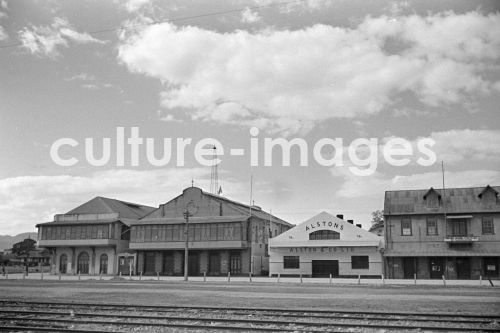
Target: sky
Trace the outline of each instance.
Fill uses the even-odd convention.
[[[321,0],[275,1],[268,0],[194,1],[78,1],[0,0],[0,234],[15,234],[35,230],[35,224],[53,220],[54,214],[64,213],[98,195],[154,206],[167,202],[193,183],[209,192],[211,167],[200,163],[194,154],[194,144],[205,138],[216,138],[219,156],[218,181],[224,197],[258,206],[296,225],[323,211],[342,215],[369,229],[372,211],[383,209],[384,191],[442,187],[442,161],[444,165],[446,187],[500,185],[500,6],[498,1],[455,0],[451,1]],[[308,149],[304,165],[297,145],[293,147],[289,166],[283,166],[280,152],[273,155],[268,166],[264,162],[264,139],[302,140]],[[394,138],[403,138],[410,144],[407,164],[394,166],[384,156],[384,147]],[[361,176],[351,172],[356,160],[347,152],[356,139],[372,139],[371,144],[353,149],[361,157],[372,156],[369,174]],[[131,145],[127,145],[120,164],[117,128],[123,128],[126,140],[136,127],[143,141],[134,164]],[[150,163],[145,144],[149,138],[152,152],[159,158],[172,140],[172,157],[168,163]],[[60,166],[53,157],[54,144],[65,138],[78,145],[63,145],[57,152],[62,159],[78,159],[72,166]],[[335,149],[327,145],[319,155],[336,163],[319,164],[312,151],[324,139],[341,143]],[[417,146],[421,139],[432,139],[433,164],[421,165],[417,159],[430,156]],[[110,141],[110,160],[99,163],[89,162],[85,151],[92,147],[96,159],[105,152],[106,139]],[[177,139],[192,138],[192,144],[185,149],[185,164],[181,165]],[[251,140],[257,141],[259,164],[251,165]],[[230,154],[232,148],[246,151],[242,156]]]

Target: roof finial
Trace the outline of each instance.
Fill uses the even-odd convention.
[[[192,179],[191,182],[191,187],[194,187],[194,179]]]

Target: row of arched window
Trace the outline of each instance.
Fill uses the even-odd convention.
[[[78,255],[77,262],[77,273],[82,274],[89,274],[89,266],[90,268],[89,261],[90,263],[88,252],[82,252]],[[100,257],[99,274],[107,274],[108,270],[108,258],[107,254],[102,254]],[[60,257],[59,268],[59,273],[63,274],[67,273],[67,268],[68,258],[66,254],[62,254]]]

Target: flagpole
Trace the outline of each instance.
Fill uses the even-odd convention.
[[[447,230],[447,220],[446,201],[446,193],[445,184],[444,165],[444,161],[442,161],[442,179],[443,197],[443,210],[444,214],[445,232],[445,237],[449,236],[448,235]]]

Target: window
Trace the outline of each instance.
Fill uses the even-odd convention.
[[[299,256],[284,256],[283,259],[283,268],[286,269],[296,269],[300,268]]]
[[[98,226],[96,225],[92,225],[91,228],[91,237],[92,239],[96,239],[97,238],[97,234]]]
[[[438,235],[437,224],[437,220],[434,218],[430,218],[428,219],[427,220],[427,235]]]
[[[351,256],[352,269],[369,269],[369,257],[367,256]]]
[[[309,234],[309,240],[321,240],[336,239],[340,239],[340,234],[334,231],[330,230],[319,230]]]
[[[411,219],[407,218],[401,220],[401,235],[406,236],[411,236],[412,234],[411,223]]]
[[[494,229],[493,218],[491,217],[483,217],[482,222],[482,234],[494,234]]]

